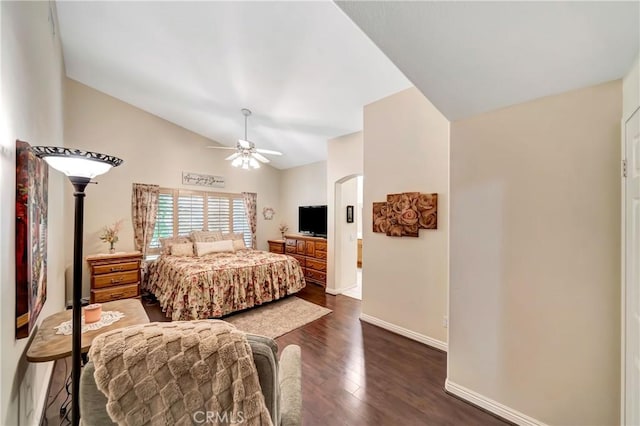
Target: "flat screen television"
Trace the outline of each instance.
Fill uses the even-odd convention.
[[[322,205],[320,206],[299,206],[299,233],[310,234],[314,236],[327,237],[327,205]]]

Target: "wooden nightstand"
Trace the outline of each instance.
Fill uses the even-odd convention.
[[[122,252],[124,253],[106,254],[101,254],[89,256],[86,259],[90,267],[91,280],[90,283],[90,303],[100,303],[140,296],[141,269],[142,254],[139,252]]]
[[[269,252],[284,254],[285,252],[285,241],[283,240],[268,240],[269,248]]]

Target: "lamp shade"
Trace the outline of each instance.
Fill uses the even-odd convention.
[[[35,155],[43,159],[52,167],[70,177],[81,177],[90,179],[105,173],[113,167],[119,166],[123,161],[122,159],[109,155],[63,147],[41,146],[35,146],[31,148]]]

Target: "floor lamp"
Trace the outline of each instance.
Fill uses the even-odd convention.
[[[105,173],[113,167],[119,166],[123,161],[119,158],[103,154],[62,147],[40,146],[33,146],[32,150],[36,156],[45,160],[50,166],[66,175],[74,186],[75,208],[74,235],[72,317],[72,425],[77,426],[80,420],[79,401],[79,388],[81,369],[81,306],[82,284],[83,247],[83,224],[85,188],[92,178]]]

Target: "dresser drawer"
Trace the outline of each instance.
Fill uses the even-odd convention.
[[[296,253],[296,246],[288,245],[286,247],[286,252],[287,254]]]
[[[305,278],[309,279],[309,280],[318,282],[322,284],[323,286],[326,282],[326,273],[306,268],[305,273]]]
[[[95,265],[93,268],[93,272],[95,275],[113,273],[127,271],[135,271],[139,269],[139,261],[129,261],[131,262],[115,263],[108,264],[102,265]]]
[[[300,241],[297,241],[296,249],[296,253],[303,255],[305,254],[305,248],[306,246],[305,241],[304,241],[298,240]]]
[[[320,259],[326,260],[327,258],[327,252],[325,251],[320,250],[316,250],[315,253],[315,258]]]
[[[315,253],[315,243],[312,241],[307,241],[306,243],[305,252],[307,256],[309,256],[314,257]]]
[[[125,284],[132,283],[136,283],[139,279],[139,270],[135,270],[131,271],[125,272],[106,274],[102,275],[96,275],[92,278],[94,279],[93,286],[95,288],[99,288],[110,287]]]
[[[302,268],[304,268],[306,264],[306,258],[303,256],[292,254],[290,254],[290,256],[296,259],[299,263]]]
[[[101,303],[116,300],[134,297],[138,296],[139,289],[137,284],[138,283],[134,284],[111,287],[104,289],[97,289],[91,290],[92,296],[91,303]]]
[[[307,258],[306,263],[306,268],[315,270],[317,271],[326,272],[326,262]]]
[[[327,248],[327,244],[326,241],[315,241],[315,250],[322,250],[326,252]]]

